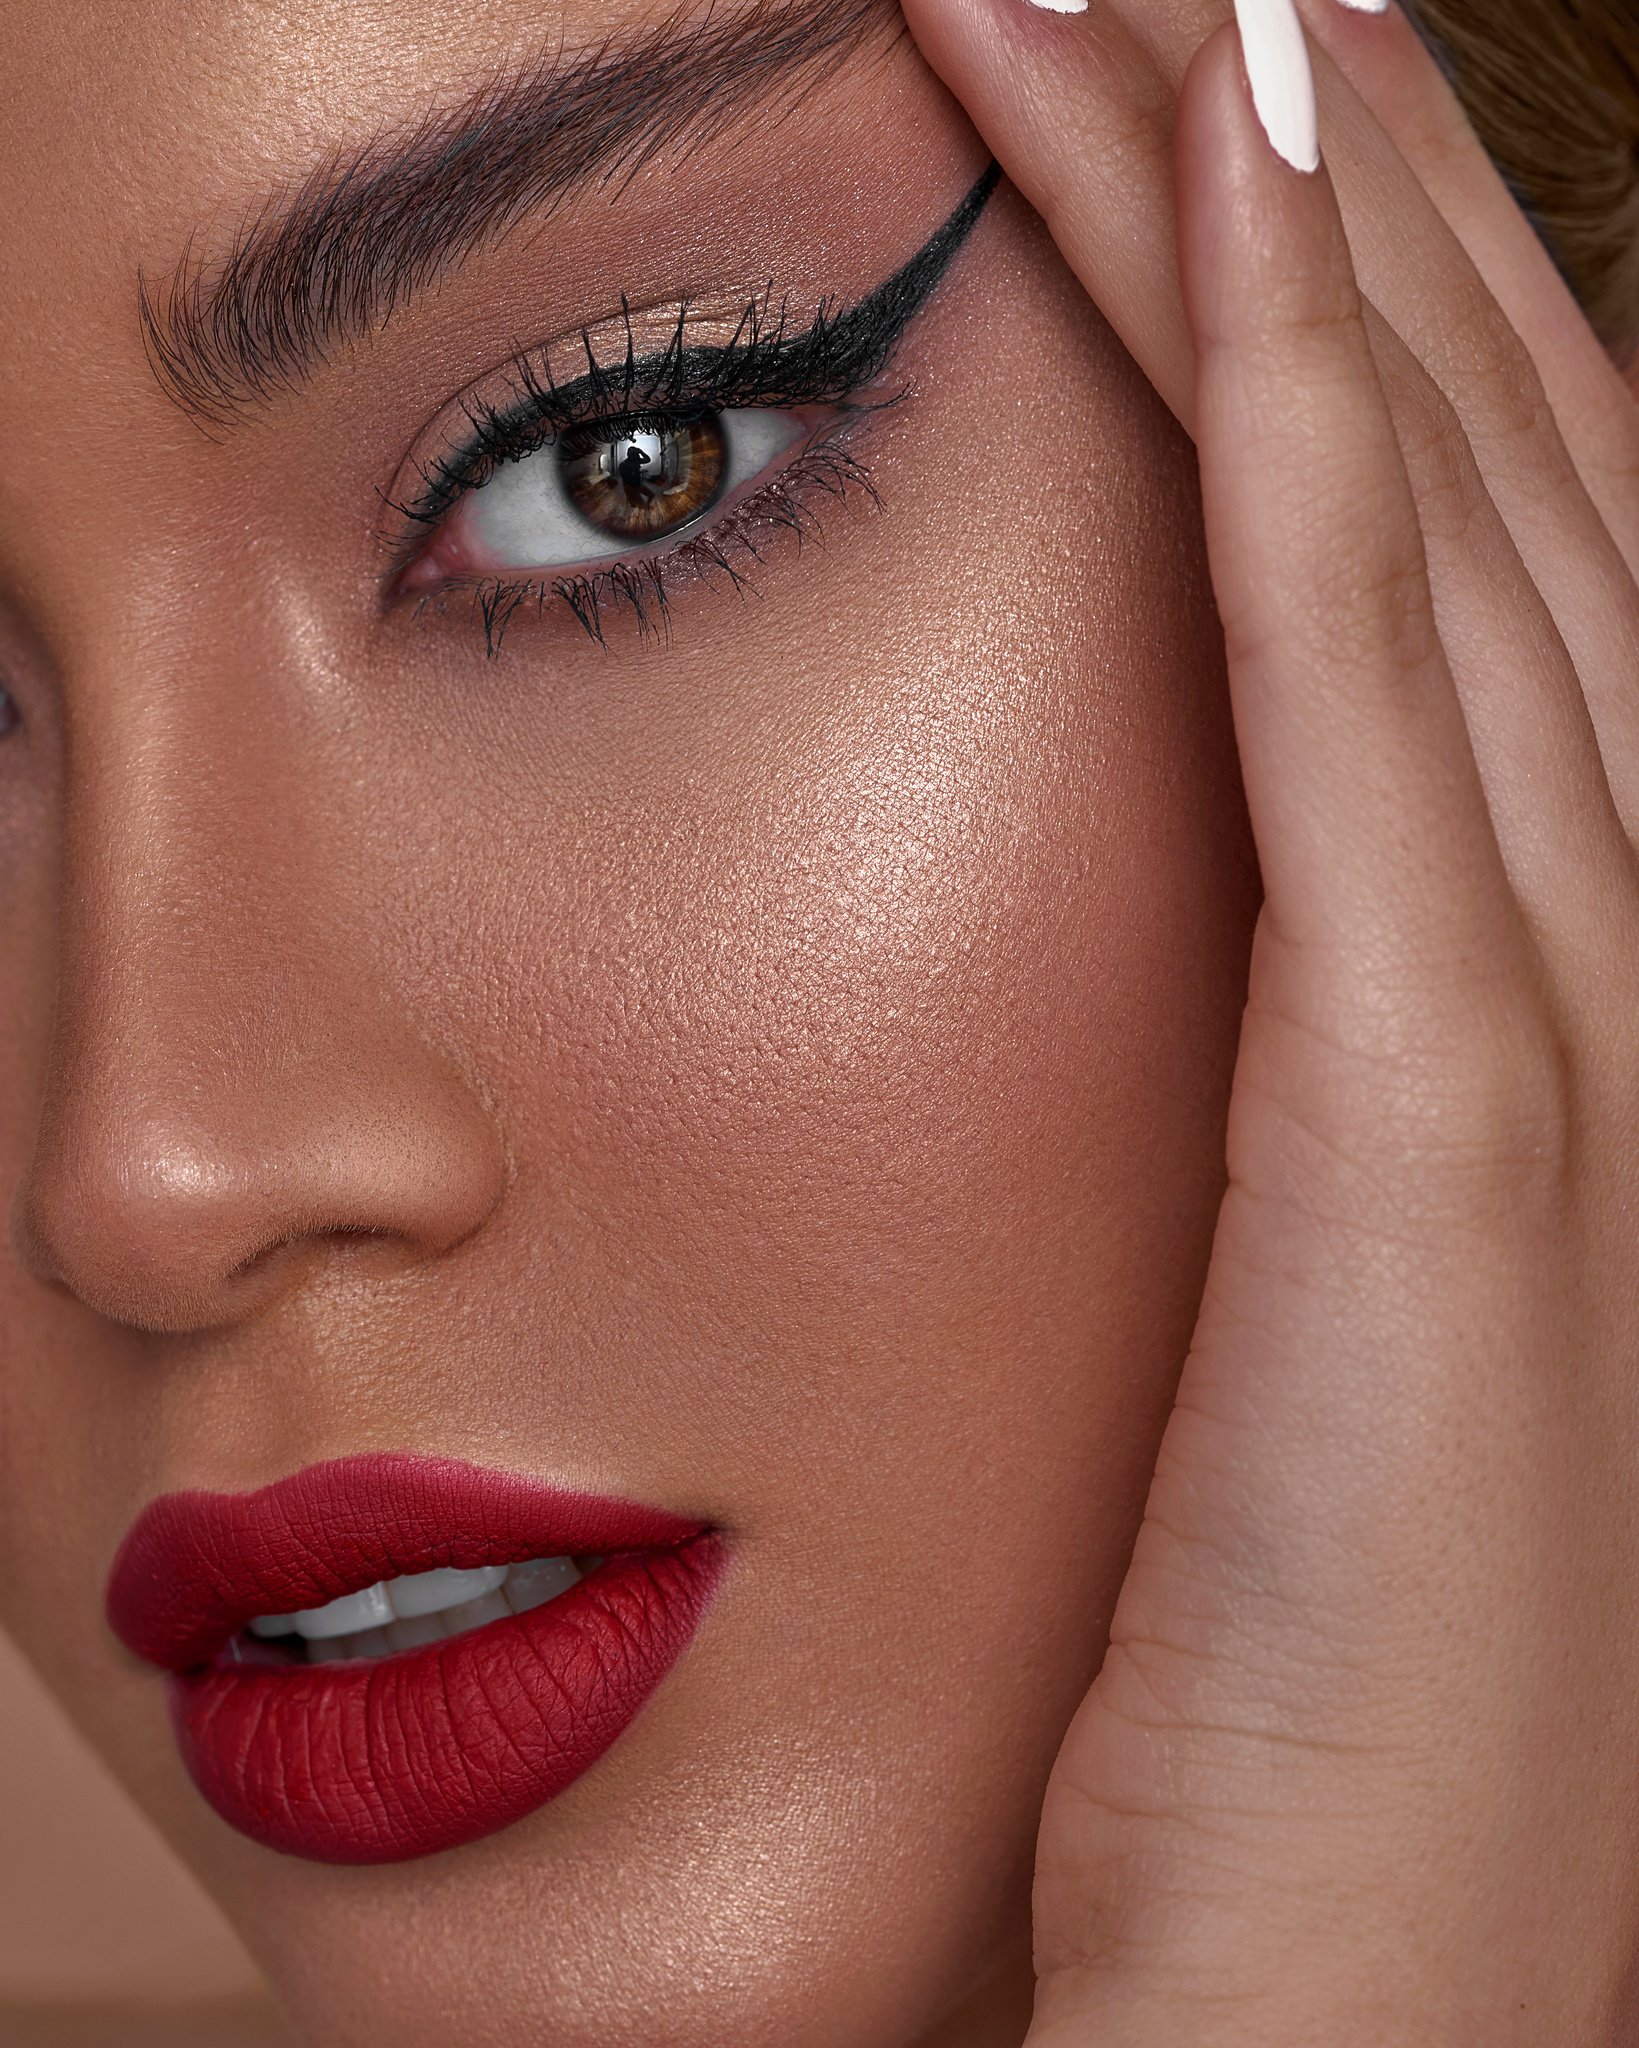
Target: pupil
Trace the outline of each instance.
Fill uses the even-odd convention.
[[[586,519],[604,533],[624,539],[657,538],[697,517],[718,495],[726,465],[726,442],[717,415],[654,424],[588,423],[559,437],[559,475],[567,496]]]

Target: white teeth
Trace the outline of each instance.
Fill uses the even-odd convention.
[[[571,1559],[559,1557],[530,1561],[510,1568],[504,1592],[512,1613],[523,1613],[549,1600],[578,1582],[582,1574]]]
[[[393,1618],[384,1585],[379,1582],[358,1592],[340,1597],[317,1608],[302,1611],[289,1618],[297,1633],[310,1640],[328,1639],[383,1626]]]
[[[253,1618],[247,1625],[250,1634],[266,1638],[295,1635],[305,1640],[308,1662],[382,1656],[414,1648],[534,1608],[570,1589],[583,1574],[568,1556],[466,1570],[440,1569],[383,1581],[308,1611]]]
[[[379,1582],[360,1591],[334,1600],[320,1607],[300,1612],[294,1617],[297,1632],[309,1640],[327,1639],[382,1627],[393,1618],[385,1587]]]
[[[433,1614],[392,1621],[384,1631],[393,1650],[406,1650],[422,1646],[427,1643],[444,1639],[446,1632],[442,1615]]]
[[[443,1569],[402,1577],[385,1583],[393,1614],[406,1619],[430,1614],[458,1606],[492,1592],[501,1586],[508,1574],[508,1567],[497,1566],[467,1570]]]
[[[488,1592],[478,1598],[444,1611],[441,1617],[448,1635],[452,1635],[481,1626],[491,1621],[510,1617],[512,1612],[501,1592]]]

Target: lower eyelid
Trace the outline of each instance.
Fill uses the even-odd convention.
[[[907,388],[869,403],[816,408],[832,415],[788,451],[783,464],[770,465],[700,519],[661,542],[564,573],[514,577],[493,574],[448,580],[421,596],[414,615],[444,616],[446,597],[464,592],[470,617],[479,622],[486,654],[493,659],[517,614],[544,611],[550,598],[599,646],[607,646],[607,621],[624,611],[630,614],[640,639],[657,630],[668,638],[676,585],[726,586],[738,592],[757,591],[768,545],[795,536],[797,544],[820,530],[824,511],[862,491],[874,505],[881,502],[870,468],[857,450],[870,415],[896,405],[910,394]]]

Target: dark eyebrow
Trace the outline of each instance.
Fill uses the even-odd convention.
[[[487,81],[459,104],[432,110],[410,129],[332,153],[290,192],[274,195],[250,215],[222,256],[213,260],[187,250],[172,274],[156,283],[138,274],[139,318],[149,362],[170,398],[200,421],[221,428],[302,383],[343,345],[379,328],[411,297],[514,226],[594,184],[624,181],[670,144],[702,147],[754,109],[786,112],[855,53],[875,43],[886,49],[905,32],[896,0],[753,0],[728,7],[706,0],[652,27],[569,56],[561,52]]]

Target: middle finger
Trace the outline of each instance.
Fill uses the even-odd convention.
[[[1337,183],[1359,275],[1369,300],[1423,363],[1456,408],[1486,483],[1533,581],[1546,599],[1571,657],[1598,737],[1602,760],[1630,839],[1639,839],[1639,698],[1632,686],[1639,664],[1639,591],[1632,566],[1594,497],[1550,402],[1543,373],[1486,280],[1464,234],[1444,214],[1391,135],[1322,49],[1314,52]],[[1170,0],[1142,16],[1165,69],[1178,72],[1221,14],[1220,0]],[[1356,55],[1378,41],[1416,42],[1403,20],[1362,21],[1328,0],[1307,0],[1308,11]],[[1468,236],[1497,236],[1479,194],[1461,217]],[[1499,190],[1497,204],[1512,210],[1520,239],[1535,240],[1524,219]],[[1555,360],[1561,398],[1575,385],[1571,365]],[[1581,323],[1560,286],[1553,311]],[[1599,355],[1597,340],[1583,323],[1583,355]],[[1544,316],[1537,331],[1558,331],[1568,320]],[[1561,337],[1559,357],[1577,352]]]
[[[1559,880],[1548,918],[1557,926],[1609,913],[1605,882],[1631,890],[1632,852],[1639,827],[1639,586],[1567,446],[1535,362],[1489,287],[1468,247],[1371,109],[1319,48],[1315,65],[1336,160],[1334,167],[1359,278],[1376,313],[1449,403],[1455,421],[1435,426],[1435,449],[1422,448],[1424,516],[1447,635],[1478,749],[1490,727],[1488,786],[1516,867],[1528,845],[1545,881]],[[1170,63],[1181,63],[1219,10],[1218,0],[1166,0],[1144,15]],[[1307,0],[1311,14],[1361,31],[1345,38],[1351,47],[1406,28],[1402,20],[1350,21],[1334,0]],[[1428,454],[1452,443],[1459,486],[1431,519]],[[1401,412],[1401,440],[1425,438],[1415,401]],[[1544,606],[1559,645],[1546,648],[1532,626]],[[1478,496],[1461,484],[1466,469],[1484,485]],[[1445,481],[1453,465],[1434,465],[1432,489]],[[1439,521],[1454,506],[1473,515]]]

